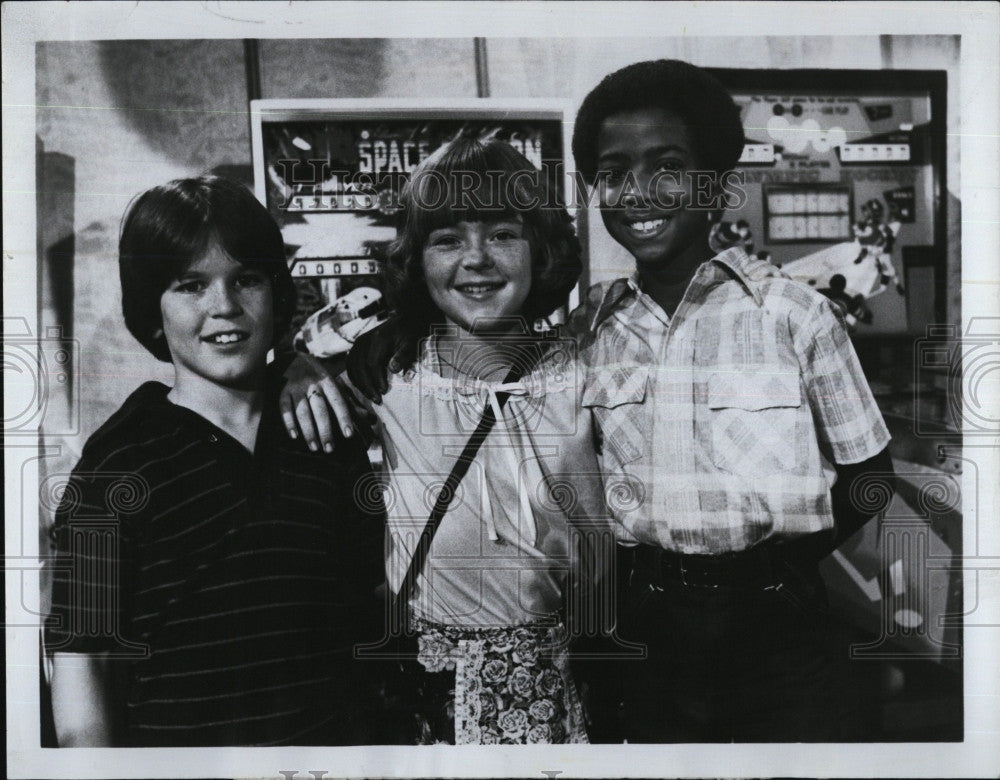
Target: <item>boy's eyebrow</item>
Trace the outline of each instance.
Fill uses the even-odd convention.
[[[653,156],[657,156],[672,151],[690,154],[690,151],[685,147],[673,144],[654,147],[644,150],[644,155],[648,157]],[[613,150],[600,154],[598,158],[599,161],[622,158],[629,156],[627,151]]]
[[[674,144],[669,144],[658,147],[654,147],[646,151],[649,154],[660,154],[669,151],[676,151],[686,153],[689,151],[686,147]]]

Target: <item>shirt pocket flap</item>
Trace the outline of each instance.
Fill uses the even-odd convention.
[[[736,408],[751,411],[758,411],[771,408],[796,408],[802,405],[799,375],[795,372],[769,372],[749,373],[742,371],[712,373],[709,377],[707,389],[707,402],[710,409]]]
[[[637,404],[643,402],[646,395],[648,376],[648,368],[606,368],[596,371],[584,390],[581,402],[584,407],[601,407],[610,409],[626,404]]]

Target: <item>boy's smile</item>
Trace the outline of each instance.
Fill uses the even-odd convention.
[[[164,332],[173,361],[177,384],[202,381],[234,388],[251,388],[262,375],[273,332],[273,307],[270,281],[264,274],[239,263],[213,243],[205,253],[188,267],[162,294],[160,303]]]
[[[693,210],[693,180],[697,171],[697,162],[688,129],[682,120],[672,112],[658,108],[645,108],[614,114],[603,121],[598,136],[598,187],[603,221],[611,236],[634,256],[640,272],[656,272],[662,275],[670,265],[670,275],[683,275],[706,259],[708,220],[705,210]]]

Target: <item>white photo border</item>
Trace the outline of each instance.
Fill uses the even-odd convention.
[[[160,2],[118,3],[7,2],[3,6],[3,182],[4,318],[36,319],[35,116],[35,42],[46,40],[208,38],[441,37],[616,37],[677,36],[936,35],[960,35],[961,82],[962,332],[973,317],[1000,318],[1000,281],[998,120],[1000,84],[997,4],[988,3],[562,3]],[[965,630],[965,739],[963,743],[815,745],[719,745],[365,748],[157,749],[38,749],[38,631],[16,629],[38,589],[36,509],[20,500],[37,488],[37,451],[33,443],[5,439],[5,536],[7,760],[9,777],[288,777],[295,770],[298,777],[417,776],[634,777],[695,776],[996,776],[1000,769],[1000,527],[997,486],[986,478],[978,503],[984,513],[965,522],[965,593],[977,595],[975,629]],[[1000,473],[996,438],[983,447],[965,450],[983,475]],[[1000,395],[995,369],[982,389],[996,419]],[[5,381],[5,409],[20,408],[23,388]]]

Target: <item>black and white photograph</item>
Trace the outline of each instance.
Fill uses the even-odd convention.
[[[1000,462],[1000,10],[992,3],[232,2],[3,4],[4,408],[7,777],[977,777],[1000,773],[1000,548],[996,488]]]

